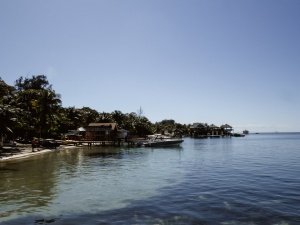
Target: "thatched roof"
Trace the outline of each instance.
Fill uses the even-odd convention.
[[[194,123],[192,126],[192,128],[201,128],[199,129],[203,128],[206,128],[207,126],[203,123]]]
[[[212,124],[208,126],[210,127],[209,128],[213,129],[217,129],[221,128],[213,124]]]
[[[228,129],[232,129],[232,126],[231,126],[227,124],[223,125],[222,124],[221,128]]]

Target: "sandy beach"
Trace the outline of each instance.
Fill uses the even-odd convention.
[[[0,150],[0,163],[6,161],[8,161],[20,159],[26,157],[35,156],[33,155],[41,154],[52,151],[59,150],[64,150],[62,149],[77,147],[75,146],[70,146],[66,145],[64,146],[60,146],[56,149],[50,149],[39,147],[34,149],[34,151],[32,151],[32,149],[31,144],[19,144],[17,142],[15,146],[5,146],[1,149]]]

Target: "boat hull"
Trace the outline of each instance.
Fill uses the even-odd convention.
[[[174,146],[178,146],[184,141],[182,140],[163,140],[161,141],[157,141],[149,142],[145,143],[145,146],[148,147],[161,147]]]
[[[236,133],[232,135],[235,137],[245,137],[245,134],[240,133]]]

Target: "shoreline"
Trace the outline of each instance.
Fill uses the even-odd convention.
[[[34,151],[32,151],[32,149],[31,144],[16,144],[16,146],[5,146],[1,149],[0,150],[0,164],[3,162],[13,161],[29,157],[54,151],[59,151],[71,148],[74,148],[78,146],[63,145],[60,146],[56,149],[45,148],[39,147],[34,149]]]

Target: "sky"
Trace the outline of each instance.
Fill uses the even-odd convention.
[[[100,112],[111,112],[118,110],[124,113],[136,112],[141,108],[145,116],[153,123],[166,119],[172,119],[179,123],[188,124],[199,122],[218,125],[229,124],[238,132],[247,129],[251,132],[300,132],[300,0],[132,0],[11,0],[0,0],[0,77],[11,86],[21,76],[30,78],[34,75],[46,75],[53,88],[61,97],[63,107],[89,107]]]

